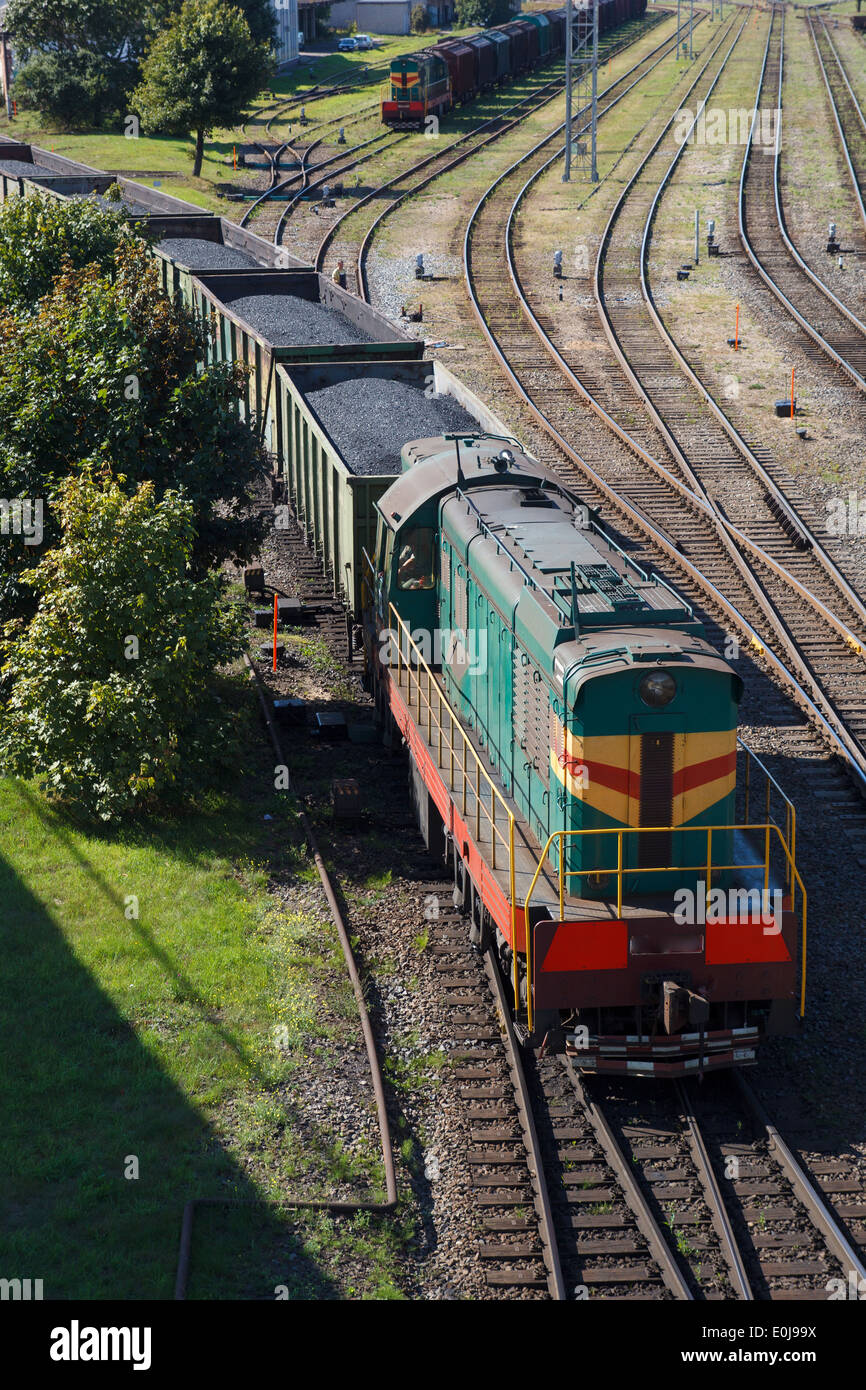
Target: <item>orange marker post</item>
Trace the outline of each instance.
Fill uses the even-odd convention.
[[[739,304],[737,304],[736,309],[735,334],[735,350],[738,350],[739,342],[739,335],[738,331],[739,319]]]
[[[794,397],[794,380],[795,370],[792,366],[791,377],[791,403],[790,418],[793,419],[795,414]]]
[[[233,165],[235,172],[237,168],[237,159],[236,146],[233,145]]]
[[[277,669],[277,644],[278,622],[278,597],[275,593],[274,598],[273,633],[273,659],[272,669],[275,673]]]

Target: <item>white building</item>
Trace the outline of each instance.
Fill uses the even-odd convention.
[[[271,0],[276,23],[275,51],[277,63],[281,65],[297,60],[299,52],[298,43],[299,24],[298,19],[298,0]]]

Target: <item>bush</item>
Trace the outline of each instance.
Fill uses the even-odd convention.
[[[0,767],[9,774],[43,778],[43,789],[89,817],[112,821],[149,802],[187,798],[212,783],[213,763],[228,741],[223,708],[213,688],[217,667],[236,658],[242,649],[243,613],[226,605],[218,574],[192,581],[189,569],[194,537],[194,507],[180,492],[167,492],[159,501],[152,483],[144,483],[129,497],[116,481],[99,480],[86,473],[63,484],[59,505],[63,540],[27,578],[39,594],[39,609],[29,625],[9,624],[0,648],[8,696],[0,711]]]
[[[424,4],[418,3],[413,6],[410,15],[410,28],[412,33],[419,34],[425,32],[428,27],[428,16],[426,8]]]
[[[135,64],[90,53],[82,49],[61,51],[34,50],[15,75],[15,95],[24,108],[39,109],[67,129],[83,129],[101,125],[111,117],[116,119],[129,110],[131,91],[138,77],[138,69]]]
[[[54,280],[64,268],[80,269],[87,265],[96,265],[102,273],[113,273],[117,251],[134,247],[136,240],[124,215],[103,208],[94,201],[84,198],[61,202],[47,194],[40,193],[25,199],[13,199],[7,202],[0,216],[0,308],[33,309],[40,298],[51,291]]]
[[[238,403],[245,392],[245,373],[229,364],[213,363],[201,370],[207,350],[206,335],[191,313],[162,294],[157,270],[141,242],[119,248],[112,274],[106,275],[94,264],[75,271],[68,262],[49,293],[28,314],[0,312],[0,497],[43,499],[46,510],[41,554],[58,539],[58,526],[52,500],[62,481],[93,459],[135,484],[153,481],[158,495],[181,486],[194,510],[196,529],[193,565],[200,574],[230,556],[245,560],[257,550],[266,522],[247,513],[252,484],[267,462],[254,431],[238,417]],[[27,607],[27,590],[21,590],[22,573],[37,560],[34,546],[8,542],[0,546],[0,622]]]

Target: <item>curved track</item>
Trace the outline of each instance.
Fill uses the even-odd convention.
[[[862,224],[866,230],[866,207],[863,202],[866,195],[866,117],[852,88],[842,60],[831,38],[823,16],[819,16],[816,23],[807,10],[806,19],[815,48],[827,95]]]
[[[739,210],[740,238],[749,259],[763,281],[817,347],[822,351],[859,390],[866,392],[866,327],[803,261],[787,233],[781,199],[779,171],[780,167],[785,10],[774,7],[755,106],[757,111],[776,110],[774,158],[770,159],[755,141],[757,117],[747,142],[740,181]]]
[[[680,470],[685,459],[649,402],[651,433],[639,399],[626,397],[617,381],[624,364],[619,357],[612,373],[607,362],[616,336],[599,359],[597,341],[589,344],[590,368],[576,364],[594,389],[589,391],[554,344],[520,289],[507,236],[513,210],[522,195],[515,181],[529,169],[530,181],[550,163],[543,141],[506,171],[478,204],[468,226],[464,249],[467,285],[476,315],[491,347],[530,412],[562,452],[550,461],[562,470],[563,456],[587,478],[693,581],[722,613],[726,631],[736,630],[763,653],[798,701],[813,717],[865,783],[866,762],[857,738],[846,726],[844,700],[856,716],[865,624],[856,594],[847,616],[861,625],[859,631],[787,577],[769,553],[749,543],[766,557],[763,583],[740,556],[738,531],[714,508],[699,485]],[[805,640],[818,612],[834,644],[832,659],[842,662],[835,703],[824,692],[767,593],[770,581],[807,615],[796,620]],[[573,447],[575,390],[609,429],[581,434],[581,457]],[[665,374],[666,399],[675,402],[683,386],[654,330],[647,350],[655,354]],[[512,284],[524,315],[515,317],[511,301],[501,293],[501,256],[507,243]],[[776,540],[779,544],[787,526],[812,549],[783,500],[773,499],[779,511]],[[714,77],[709,68],[722,42],[720,38],[689,89],[703,96]],[[659,177],[663,177],[670,160],[661,159]],[[630,292],[629,307],[635,308],[635,294]],[[519,362],[519,376],[512,371],[512,362]],[[647,181],[654,193],[659,179]],[[728,436],[724,437],[726,454],[731,452]],[[533,348],[533,334],[544,350]],[[635,457],[646,467],[634,469]]]

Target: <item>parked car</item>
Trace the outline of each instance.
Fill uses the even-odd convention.
[[[358,46],[356,38],[352,36],[347,36],[339,40],[338,47],[338,51],[344,52],[355,51]]]
[[[367,51],[373,49],[374,45],[370,36],[365,34],[359,34],[355,36],[355,45],[357,50]]]

